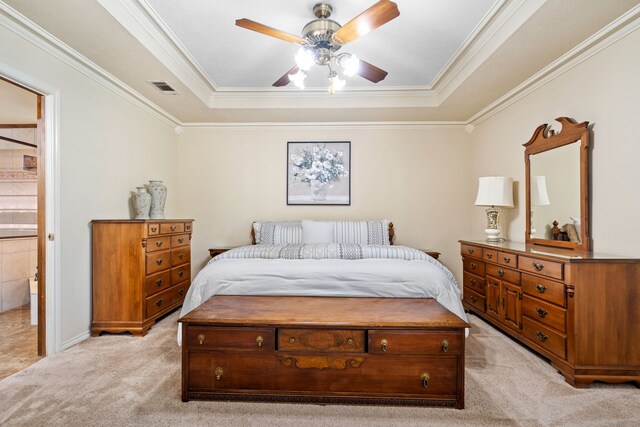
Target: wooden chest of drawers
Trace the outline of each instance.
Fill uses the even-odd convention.
[[[328,403],[385,404],[464,407],[464,330],[466,323],[432,299],[284,297],[216,296],[183,317],[182,399],[251,400]]]
[[[640,260],[609,256],[591,252],[551,248],[514,243],[494,244],[483,242],[461,241],[461,253],[463,260],[463,304],[467,310],[473,312],[551,360],[552,364],[563,374],[568,382],[575,386],[586,386],[596,380],[608,382],[640,381]]]
[[[129,332],[135,335],[144,335],[158,318],[181,306],[190,284],[190,245],[193,220],[92,220],[92,298],[93,304],[91,334],[96,336],[103,332]]]

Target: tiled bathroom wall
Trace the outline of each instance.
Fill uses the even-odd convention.
[[[29,303],[29,278],[33,278],[36,272],[37,264],[37,237],[31,238],[7,239],[0,239],[0,312],[6,311]]]

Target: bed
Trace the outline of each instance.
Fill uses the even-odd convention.
[[[416,249],[392,244],[394,233],[393,224],[386,220],[371,221],[313,221],[255,222],[252,227],[252,244],[232,249],[215,257],[197,274],[185,298],[181,313],[182,317],[215,295],[363,297],[413,298],[433,298],[448,310],[467,321],[461,301],[459,287],[452,273],[437,260]],[[181,343],[181,333],[179,329],[177,342]]]

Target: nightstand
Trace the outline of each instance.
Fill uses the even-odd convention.
[[[233,247],[219,247],[217,248],[211,248],[209,249],[210,257],[212,257],[212,258],[229,250],[235,248]]]
[[[428,249],[418,249],[421,251],[435,259],[438,259],[441,253],[440,252]]]

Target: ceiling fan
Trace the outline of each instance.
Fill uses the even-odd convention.
[[[259,23],[245,18],[236,20],[237,26],[254,31],[292,43],[300,45],[300,49],[295,57],[296,64],[272,85],[278,87],[285,86],[292,82],[300,88],[304,88],[304,80],[310,67],[315,64],[329,67],[329,92],[331,93],[344,87],[345,81],[339,78],[336,71],[331,67],[332,61],[343,68],[343,73],[348,76],[356,74],[374,83],[381,81],[387,76],[387,72],[373,65],[361,60],[354,55],[349,53],[335,54],[342,46],[357,39],[373,30],[397,17],[400,13],[396,3],[388,0],[381,0],[342,26],[334,20],[329,19],[333,10],[332,6],[326,3],[318,3],[313,8],[313,12],[316,18],[305,25],[302,31],[302,36],[297,36]]]

